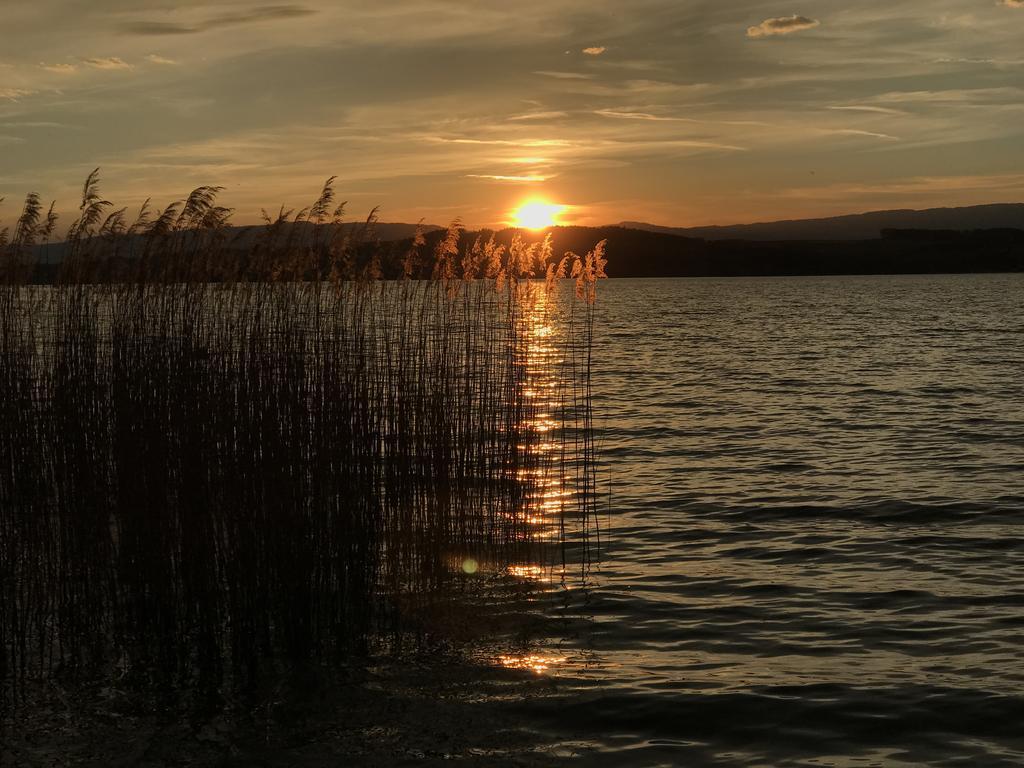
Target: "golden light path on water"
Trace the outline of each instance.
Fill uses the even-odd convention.
[[[468,576],[497,573],[530,586],[535,595],[529,598],[530,610],[536,609],[536,592],[548,592],[565,586],[566,571],[560,543],[576,522],[577,494],[573,477],[576,446],[571,437],[562,433],[563,428],[573,426],[563,422],[563,410],[572,404],[575,371],[569,363],[571,336],[564,324],[566,319],[558,315],[558,300],[549,293],[542,280],[519,286],[521,342],[513,351],[513,359],[519,371],[518,385],[524,408],[518,425],[522,434],[523,468],[517,471],[518,478],[527,489],[526,501],[520,510],[509,514],[509,523],[529,526],[533,545],[525,550],[531,555],[524,560],[504,564],[492,562],[470,553],[462,553],[452,565]],[[537,675],[550,674],[571,660],[554,649],[547,651],[533,644],[527,649],[513,651],[508,648],[485,650],[480,658],[497,667],[530,671]]]
[[[564,379],[566,350],[558,344],[563,340],[556,325],[554,301],[541,283],[531,285],[523,315],[525,345],[516,357],[524,373],[522,393],[527,404],[522,426],[526,439],[523,446],[528,455],[527,466],[519,475],[530,487],[529,501],[526,505],[525,522],[532,527],[542,547],[556,548],[566,523],[566,515],[576,495],[569,481],[565,459],[571,448],[564,445],[558,432],[562,426],[559,413],[564,406],[563,399],[571,395],[572,382]],[[557,564],[543,561],[511,564],[504,569],[507,575],[534,585],[539,590],[551,589],[564,582],[565,572],[560,556]],[[532,647],[528,652],[502,653],[495,660],[502,668],[532,671],[536,675],[548,674],[567,662],[567,657]]]
[[[523,316],[525,345],[518,362],[522,365],[525,375],[523,390],[529,406],[524,415],[522,430],[528,438],[524,447],[528,454],[527,467],[522,473],[531,486],[526,522],[537,527],[538,539],[544,542],[556,541],[567,501],[574,493],[567,487],[563,464],[560,460],[561,443],[551,436],[561,426],[555,417],[561,406],[560,400],[565,394],[565,385],[560,379],[563,360],[557,341],[548,292],[538,284],[531,284]]]

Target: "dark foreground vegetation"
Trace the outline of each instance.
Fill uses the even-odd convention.
[[[603,274],[602,250],[555,259],[550,242],[468,240],[454,225],[430,247],[419,235],[398,251],[373,245],[372,219],[360,228],[342,227],[330,180],[311,208],[270,217],[242,248],[229,237],[229,210],[217,205],[217,188],[200,188],[181,204],[131,220],[100,197],[95,173],[85,184],[80,217],[69,228],[63,257],[39,285],[41,247],[55,232],[56,221],[31,194],[17,223],[0,234],[0,699],[16,709],[37,680],[106,676],[144,691],[209,697],[253,688],[280,665],[335,664],[373,648],[395,649],[429,642],[429,625],[418,617],[463,590],[471,575],[526,563],[559,572],[587,568],[594,536],[595,473],[589,378],[595,284]],[[398,263],[401,280],[379,279]]]

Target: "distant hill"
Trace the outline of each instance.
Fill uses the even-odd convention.
[[[956,229],[887,228],[869,239],[775,240],[709,239],[620,227],[561,226],[542,231],[506,229],[492,234],[507,246],[518,232],[529,242],[537,242],[550,233],[556,259],[568,251],[583,255],[602,240],[606,240],[609,277],[698,277],[1024,272],[1024,228]],[[376,254],[384,277],[399,277],[415,225],[394,224],[389,232],[406,235],[389,241],[378,226],[376,237],[366,238],[356,232],[355,259],[367,261]],[[54,279],[64,244],[42,246],[34,281],[47,283]],[[415,276],[428,278],[434,269],[431,256],[446,233],[438,227],[427,227],[426,244]],[[237,228],[225,253],[241,254],[243,272],[247,269],[246,255],[260,228]],[[465,232],[463,242],[465,248],[479,235],[490,236],[492,232]],[[260,279],[254,272],[249,278]]]
[[[713,240],[731,240],[735,239],[765,241],[804,240],[867,240],[881,237],[882,229],[926,229],[967,230],[1006,228],[1024,229],[1024,203],[1007,203],[975,206],[918,210],[889,210],[814,219],[792,220],[737,225],[682,228],[661,226],[638,222],[623,222],[620,226],[632,229]]]
[[[965,231],[914,229],[886,229],[879,237],[863,240],[802,240],[782,241],[710,240],[618,227],[556,227],[550,229],[555,255],[570,251],[583,254],[601,240],[607,240],[608,276],[613,277],[716,277],[737,276],[1024,272],[1024,229],[986,229]],[[496,235],[501,242],[511,240],[513,230],[505,230]],[[541,239],[545,232],[526,232],[527,240]]]
[[[443,228],[436,225],[400,223],[376,222],[370,231],[372,238],[381,242],[392,242],[412,238],[420,227],[425,234]],[[350,222],[339,225],[344,233],[361,232],[364,226],[363,222]],[[251,231],[254,235],[265,227],[261,225],[231,227],[231,229],[241,231]],[[309,227],[314,226],[307,223]]]
[[[378,222],[367,231],[363,222],[348,222],[338,225],[325,225],[329,231],[338,226],[344,234],[350,234],[361,239],[365,238],[383,243],[397,242],[411,239],[419,229],[428,234],[443,229],[436,225]],[[249,247],[265,229],[264,224],[229,226],[225,228],[225,239],[233,247],[243,249]],[[65,242],[54,242],[38,248],[37,252],[41,262],[49,264],[60,262],[64,258],[67,248]],[[288,226],[300,228],[296,232],[311,231],[314,225],[307,222],[296,225],[292,224]]]

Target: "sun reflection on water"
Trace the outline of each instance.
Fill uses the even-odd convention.
[[[565,382],[561,380],[564,350],[559,348],[554,317],[554,299],[544,287],[534,283],[530,288],[522,317],[525,343],[517,358],[525,375],[522,390],[528,403],[521,426],[525,436],[526,468],[520,472],[520,479],[528,484],[528,500],[524,517],[528,525],[549,529],[546,533],[555,534],[562,522],[566,505],[573,495],[567,488],[566,470],[562,460],[564,436],[558,433],[562,426],[558,414],[564,405],[559,401],[565,394]]]
[[[580,475],[579,442],[579,416],[575,413],[578,375],[574,333],[555,290],[539,282],[520,286],[517,343],[510,351],[514,369],[512,402],[518,404],[514,423],[508,426],[517,432],[516,451],[511,479],[522,489],[517,505],[501,510],[503,522],[523,534],[524,545],[509,561],[501,562],[491,553],[462,550],[453,554],[453,565],[466,576],[499,585],[524,602],[516,609],[529,612],[536,610],[538,601],[573,590],[567,581],[573,567],[567,564],[564,542],[579,534],[585,514],[578,508],[588,498],[577,490]],[[495,667],[527,671],[536,675],[560,674],[579,662],[559,654],[556,647],[545,649],[540,638],[526,650],[492,646],[480,656]]]
[[[574,448],[566,445],[563,417],[567,392],[571,390],[571,383],[564,380],[566,350],[560,343],[553,298],[540,285],[530,292],[522,318],[525,343],[517,352],[517,362],[522,372],[521,390],[527,404],[520,423],[523,437],[520,447],[526,459],[516,476],[527,488],[526,501],[518,514],[520,522],[530,526],[535,537],[543,545],[529,561],[508,564],[504,570],[505,575],[547,592],[566,582],[566,567],[561,556],[552,562],[553,550],[544,550],[543,543],[553,544],[561,539],[567,520],[567,512],[575,502],[575,494],[566,457]],[[567,657],[535,648],[527,652],[505,652],[492,658],[505,669],[525,670],[537,675],[553,674],[568,661]]]
[[[519,564],[507,566],[506,572],[509,576],[526,581],[547,584],[561,582],[565,575],[565,568],[561,566],[556,568],[549,567],[533,564]]]
[[[503,667],[510,669],[529,670],[540,676],[549,671],[554,667],[567,662],[567,657],[558,657],[539,654],[525,654],[521,655],[503,655],[497,658]]]

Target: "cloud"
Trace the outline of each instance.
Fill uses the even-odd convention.
[[[828,106],[827,110],[863,112],[878,114],[893,115],[901,115],[906,114],[900,110],[885,107],[866,105],[840,105],[836,106]]]
[[[527,147],[531,148],[544,147],[567,147],[571,145],[568,141],[557,139],[543,139],[518,141],[493,139],[451,138],[436,136],[425,137],[429,141],[439,143],[491,146]]]
[[[22,97],[32,95],[34,91],[26,89],[16,88],[0,88],[0,99],[3,99],[15,101]]]
[[[867,137],[895,141],[899,141],[898,137],[882,133],[856,129],[832,129],[825,132],[829,134],[836,135],[859,137]]]
[[[1015,8],[1024,8],[1024,0],[1002,0],[1001,5],[1008,7]]]
[[[122,26],[123,31],[130,34],[145,35],[184,35],[200,33],[212,29],[264,21],[303,17],[317,12],[295,4],[255,7],[253,10],[222,14],[194,24],[158,21],[141,21],[128,23]]]
[[[542,111],[511,116],[507,119],[511,121],[522,121],[539,120],[558,119],[568,117],[568,113],[564,111]]]
[[[148,62],[160,65],[177,65],[179,62],[156,54],[150,54],[145,57]]]
[[[595,114],[607,117],[623,119],[644,120],[658,122],[699,122],[689,118],[653,115],[649,113],[617,110],[612,109],[595,110]]]
[[[600,154],[620,156],[642,154],[654,155],[658,154],[669,155],[676,155],[678,150],[744,152],[748,151],[746,147],[714,141],[683,139],[657,139],[647,140],[625,139],[605,139],[591,142],[589,149]]]
[[[0,123],[0,128],[62,128],[66,127],[64,124],[50,121],[11,121],[13,122]]]
[[[950,193],[979,192],[991,201],[1006,196],[1003,190],[1012,190],[1014,195],[1024,192],[1024,174],[1012,174],[910,177],[891,181],[839,183],[821,186],[781,189],[777,192],[782,197],[838,200],[847,201],[852,199],[869,198],[876,204],[879,198],[892,196],[930,198],[942,198]],[[956,198],[945,197],[945,201]]]
[[[96,69],[105,70],[128,70],[132,69],[132,65],[118,57],[100,57],[96,58],[87,58],[83,59],[83,63]]]
[[[39,66],[43,69],[50,72],[60,74],[75,74],[78,68],[73,64],[64,63],[48,64],[41,62]]]
[[[582,52],[587,55],[594,56],[599,56],[606,52],[607,48],[603,46],[592,46],[592,47],[583,48]]]
[[[534,74],[540,75],[557,79],[568,80],[587,80],[592,79],[591,75],[580,73],[544,70],[534,71]]]
[[[466,174],[467,178],[481,179],[494,181],[520,183],[533,183],[548,181],[553,176],[535,175],[500,175],[478,174]]]
[[[1017,87],[994,87],[992,88],[974,88],[952,89],[933,91],[897,91],[880,94],[870,100],[881,103],[948,103],[971,104],[1019,104],[1024,91]]]
[[[795,15],[787,17],[768,18],[756,26],[752,26],[747,29],[747,37],[754,38],[789,34],[813,28],[819,26],[820,21],[802,16]]]
[[[964,57],[944,57],[935,60],[935,63],[940,64],[995,64],[996,60],[992,58]]]

